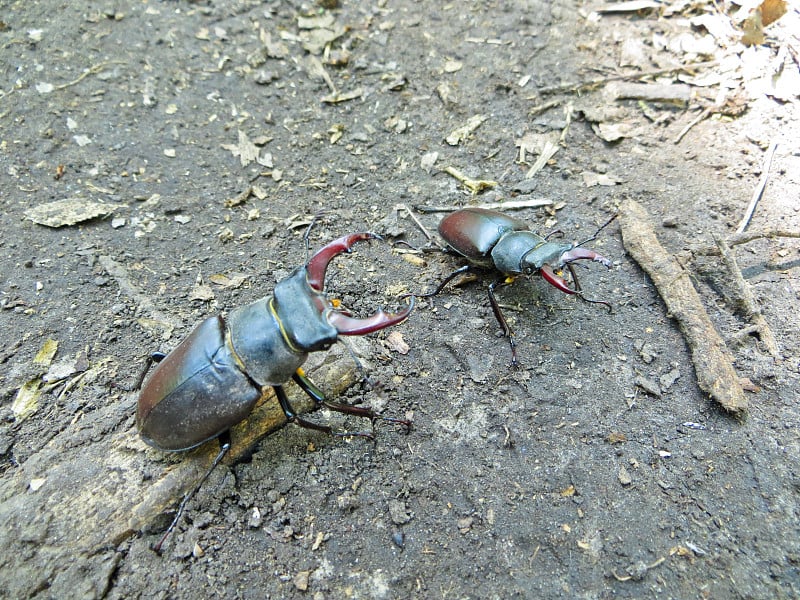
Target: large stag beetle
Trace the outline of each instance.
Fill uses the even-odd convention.
[[[502,277],[488,286],[488,296],[494,314],[510,344],[512,355],[512,366],[518,365],[514,335],[501,310],[494,292],[499,288],[513,283],[518,277],[539,274],[549,283],[564,293],[576,295],[586,302],[602,304],[611,309],[609,302],[587,299],[582,292],[572,262],[584,259],[598,262],[610,269],[611,263],[608,259],[591,250],[581,247],[585,243],[594,240],[599,233],[613,218],[606,223],[590,238],[578,244],[553,242],[532,231],[527,223],[499,212],[476,207],[457,210],[443,219],[437,229],[450,250],[467,259],[468,263],[447,276],[434,291],[416,296],[422,298],[437,296],[455,277],[476,268],[498,272]],[[570,287],[558,272],[565,267],[569,268],[575,287]]]
[[[221,447],[211,469],[220,462],[230,446],[229,429],[247,417],[267,389],[272,388],[288,421],[335,435],[349,435],[332,431],[330,426],[310,422],[298,416],[288,400],[282,385],[292,379],[316,402],[332,410],[373,419],[377,416],[369,409],[332,402],[306,377],[301,368],[309,353],[329,349],[339,336],[365,335],[403,322],[414,308],[414,297],[404,310],[393,314],[379,310],[367,319],[354,318],[323,292],[327,266],[334,257],[350,250],[355,243],[379,237],[371,233],[355,233],[337,239],[317,251],[306,264],[276,284],[272,295],[231,311],[227,319],[218,314],[203,321],[169,355],[155,353],[151,360],[159,364],[141,390],[138,401],[136,421],[141,437],[149,444],[165,451],[184,451],[219,437]],[[177,522],[194,488],[184,499],[173,522],[160,542],[154,547],[157,551]],[[385,419],[408,425],[407,420]],[[371,437],[370,433],[354,434]]]

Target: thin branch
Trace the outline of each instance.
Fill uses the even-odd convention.
[[[777,142],[773,141],[770,145],[764,158],[760,180],[755,190],[752,198],[743,218],[736,231],[737,234],[742,233],[748,226],[757,205],[762,196],[769,177],[769,173],[773,157],[777,147]]]

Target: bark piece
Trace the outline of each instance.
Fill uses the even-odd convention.
[[[737,414],[746,411],[747,403],[737,375],[732,365],[734,360],[721,337],[714,328],[688,275],[681,267],[677,260],[660,245],[645,210],[633,200],[626,200],[621,207],[620,221],[625,249],[652,279],[670,314],[677,322],[688,344],[700,388],[727,410]]]

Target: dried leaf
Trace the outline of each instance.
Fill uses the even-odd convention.
[[[11,407],[12,411],[17,422],[22,421],[35,412],[38,407],[38,401],[41,394],[41,380],[38,377],[27,382],[20,387],[14,400]]]
[[[616,3],[610,3],[594,8],[594,12],[607,14],[616,13],[624,13],[645,11],[653,9],[658,9],[662,7],[662,3],[651,0],[630,0]]]
[[[247,276],[240,274],[236,274],[229,276],[222,274],[213,274],[209,277],[209,281],[214,284],[227,288],[239,288],[247,280]]]
[[[764,0],[760,6],[762,26],[766,27],[781,18],[787,11],[787,3],[783,0]]]
[[[193,300],[210,301],[215,299],[214,293],[210,286],[203,284],[196,284],[193,288],[188,299]]]
[[[620,432],[610,432],[606,438],[606,441],[610,444],[618,444],[626,442],[627,438],[625,434]]]
[[[453,146],[457,145],[469,137],[488,117],[483,115],[475,115],[468,120],[467,123],[452,131],[445,139],[448,144]]]
[[[36,365],[47,367],[51,364],[52,360],[56,353],[58,348],[58,340],[46,339],[32,361]]]
[[[400,354],[405,355],[410,351],[410,346],[404,341],[403,334],[398,331],[393,331],[385,338],[384,344],[387,348]]]
[[[40,205],[26,211],[25,216],[32,221],[38,224],[55,228],[73,225],[99,217],[105,216],[113,212],[114,207],[107,204],[76,198],[57,201]]]
[[[238,142],[236,145],[232,144],[223,144],[222,148],[229,150],[236,158],[238,155],[242,167],[245,167],[258,159],[259,155],[259,149],[249,138],[245,132],[238,130]]]
[[[356,99],[362,97],[364,93],[363,88],[359,87],[349,92],[335,92],[325,96],[320,100],[324,103],[331,104],[335,104]]]
[[[587,187],[593,187],[598,185],[603,186],[613,186],[620,182],[618,178],[609,174],[602,174],[585,171],[581,173],[585,186]]]

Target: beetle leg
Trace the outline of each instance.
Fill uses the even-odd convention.
[[[365,318],[354,318],[335,310],[328,313],[328,320],[330,324],[334,326],[339,334],[344,335],[362,335],[374,332],[403,322],[410,314],[413,310],[415,305],[415,298],[412,294],[408,307],[401,311],[394,313],[386,313],[382,308],[369,317]]]
[[[280,405],[288,421],[302,427],[319,431],[335,436],[342,437],[363,437],[374,440],[374,435],[370,432],[336,432],[330,426],[316,423],[309,421],[298,416],[292,407],[282,386],[275,385],[273,388]],[[305,376],[300,377],[296,372],[293,377],[300,387],[313,399],[319,403],[326,405],[328,402],[323,393]]]
[[[434,291],[418,295],[421,298],[426,298],[433,297],[439,294],[444,288],[448,284],[459,275],[466,273],[472,270],[472,265],[468,264],[457,269],[448,275],[438,286]]]
[[[161,362],[167,355],[159,350],[150,354],[147,358],[141,373],[137,379],[137,383],[133,389],[137,390],[141,389],[142,385],[147,374],[154,364]]]
[[[343,253],[348,252],[354,244],[360,241],[375,239],[382,239],[377,234],[366,232],[360,232],[347,235],[334,240],[321,248],[316,252],[306,264],[307,278],[309,285],[317,291],[323,291],[325,276],[328,265],[333,258]]]
[[[325,395],[305,374],[301,367],[295,373],[292,378],[317,404],[322,405],[333,411],[374,420],[378,418],[384,421],[403,425],[409,427],[411,426],[411,422],[404,419],[385,417],[378,415],[370,408],[360,407],[328,400]],[[338,433],[334,435],[350,436],[355,434],[345,433]]]
[[[509,285],[513,282],[513,279],[509,278],[496,281],[489,286],[488,291],[489,300],[494,314],[502,329],[505,337],[509,340],[512,356],[511,368],[515,368],[519,367],[516,350],[516,343],[514,334],[500,308],[495,295],[495,289]]]
[[[552,267],[546,264],[541,267],[540,273],[546,281],[561,291],[568,294],[576,295],[582,300],[589,303],[601,304],[607,307],[610,313],[613,309],[609,302],[589,299],[584,296],[573,268],[568,262],[567,267],[569,268],[574,280],[576,284],[576,289],[570,288],[564,280],[564,279],[554,273]]]
[[[209,468],[194,488],[185,494],[170,525],[157,543],[152,546],[152,550],[160,555],[162,551],[162,546],[168,537],[177,525],[189,501],[199,490],[208,478],[212,472],[222,460],[229,450],[231,446],[230,431],[226,431],[218,436],[220,444],[220,450]],[[155,358],[154,362],[159,362]]]

